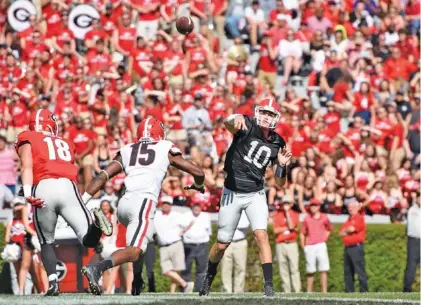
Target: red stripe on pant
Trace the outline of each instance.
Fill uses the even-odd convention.
[[[145,225],[142,233],[139,240],[138,247],[141,248],[143,240],[145,236],[148,229],[149,223],[149,216],[152,206],[152,200],[149,200],[148,205],[148,206],[145,217]]]

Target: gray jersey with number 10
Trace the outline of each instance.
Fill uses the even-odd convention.
[[[227,174],[224,186],[229,190],[240,193],[250,193],[259,191],[263,189],[265,172],[268,165],[276,162],[278,151],[286,145],[284,139],[275,132],[271,131],[267,139],[263,136],[262,131],[254,119],[248,116],[244,116],[248,130],[240,130],[235,135],[232,143],[227,152],[224,169]]]

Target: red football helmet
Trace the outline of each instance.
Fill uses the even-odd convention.
[[[266,128],[274,129],[276,126],[278,122],[280,117],[280,113],[279,106],[276,100],[272,98],[266,98],[262,100],[261,100],[257,106],[255,108],[255,118],[259,126]],[[262,116],[261,112],[268,112],[273,114],[275,116],[266,115]]]
[[[151,139],[157,141],[166,139],[165,138],[165,131],[164,126],[162,122],[154,118],[147,118],[143,120],[142,120],[138,126],[137,131],[137,136],[138,140],[145,139]]]
[[[47,134],[56,136],[58,133],[58,127],[57,120],[54,114],[49,111],[45,109],[40,109],[32,113],[30,117],[29,128],[31,131],[42,132]]]

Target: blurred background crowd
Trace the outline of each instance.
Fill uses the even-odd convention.
[[[287,142],[294,155],[285,187],[275,186],[272,169],[267,170],[265,186],[271,211],[280,210],[283,198],[290,198],[292,210],[303,213],[308,211],[312,199],[317,198],[322,212],[333,214],[348,214],[347,205],[355,200],[363,204],[367,215],[381,214],[390,215],[391,222],[403,222],[420,189],[420,0],[117,0],[76,1],[54,0],[33,0],[37,12],[27,17],[29,27],[16,32],[8,21],[7,10],[14,1],[0,0],[0,202],[5,208],[15,206],[18,219],[20,206],[12,201],[20,183],[19,166],[13,144],[17,134],[27,128],[30,112],[43,107],[54,112],[59,120],[59,134],[75,143],[80,192],[106,166],[122,146],[136,140],[136,124],[149,116],[162,120],[167,128],[167,139],[174,141],[188,158],[205,169],[205,194],[183,190],[193,179],[170,167],[162,188],[162,195],[175,206],[200,206],[204,211],[217,212],[224,179],[223,162],[232,137],[223,124],[224,118],[233,113],[254,116],[254,106],[261,98],[271,96],[279,102],[282,115],[276,130]],[[82,3],[94,5],[101,18],[89,20],[90,27],[82,39],[75,36],[69,16],[73,8]],[[96,195],[111,213],[123,191],[124,173],[109,181],[102,193]],[[191,16],[195,25],[194,32],[186,36],[180,35],[174,27],[177,16]]]
[[[322,210],[329,213],[346,213],[347,202],[354,197],[363,203],[369,214],[390,214],[394,223],[402,220],[412,199],[410,192],[419,189],[420,139],[420,91],[419,52],[420,4],[419,0],[352,0],[308,1],[304,0],[202,1],[152,0],[92,1],[101,18],[91,20],[92,24],[82,39],[77,39],[69,26],[69,13],[78,3],[71,1],[35,1],[36,14],[29,16],[27,28],[17,33],[7,22],[8,1],[2,0],[0,14],[0,183],[9,186],[13,193],[19,181],[19,167],[15,162],[13,143],[18,133],[26,129],[30,112],[38,108],[48,108],[56,114],[60,122],[59,134],[75,142],[77,163],[80,168],[79,185],[80,191],[113,157],[120,147],[134,140],[136,123],[149,116],[163,120],[167,129],[167,138],[175,142],[188,157],[206,170],[206,194],[183,191],[183,186],[192,181],[175,169],[171,169],[163,184],[163,194],[173,197],[175,205],[190,205],[199,201],[207,211],[216,211],[224,178],[223,167],[224,155],[232,137],[223,126],[223,119],[232,112],[253,116],[256,100],[272,95],[279,103],[282,110],[281,120],[276,129],[291,146],[293,157],[288,185],[281,188],[275,186],[272,171],[268,170],[266,180],[269,203],[275,209],[283,195],[293,195],[295,211],[306,211],[310,198],[316,197],[323,201]],[[174,25],[176,16],[190,15],[195,24],[194,32],[186,36],[178,34]],[[121,192],[124,176],[119,176],[108,183],[104,192],[117,198]]]

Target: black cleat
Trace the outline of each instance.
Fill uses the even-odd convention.
[[[49,287],[44,296],[57,296],[61,293],[60,292],[59,286],[57,281],[50,281],[49,283]]]
[[[274,292],[273,283],[272,281],[265,281],[264,286],[264,296],[267,297],[273,297],[275,296]]]
[[[140,295],[140,293],[144,290],[146,285],[141,275],[141,273],[136,273],[138,274],[134,274],[134,276],[132,284],[132,292],[131,292],[133,296],[136,295]]]
[[[212,283],[214,279],[215,275],[206,274],[206,276],[202,284],[201,288],[199,292],[199,296],[206,296],[209,294]]]
[[[95,265],[87,265],[83,267],[81,271],[84,276],[88,279],[89,287],[90,290],[92,294],[97,295],[101,295],[102,293],[100,286],[98,282],[102,275],[101,271],[96,268]]]

